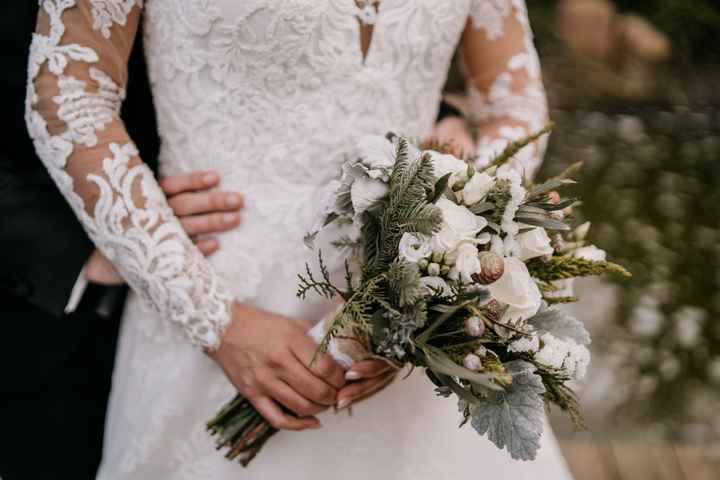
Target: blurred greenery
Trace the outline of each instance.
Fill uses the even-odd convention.
[[[638,72],[631,69],[607,72],[571,57],[556,34],[556,1],[528,2],[542,59],[555,128],[541,176],[553,175],[577,160],[586,161],[578,193],[585,199],[581,214],[594,222],[591,240],[607,250],[610,257],[633,270],[633,280],[617,284],[617,309],[607,314],[607,322],[596,335],[595,356],[614,359],[616,367],[614,388],[624,395],[615,408],[616,425],[660,426],[662,433],[675,437],[701,439],[720,436],[720,285],[720,88],[720,2],[707,0],[619,0],[621,10],[646,14],[672,41],[676,62]],[[632,75],[637,75],[631,97],[620,86]]]

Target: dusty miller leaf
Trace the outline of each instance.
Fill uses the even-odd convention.
[[[570,339],[581,345],[589,345],[591,341],[590,335],[581,322],[566,312],[556,307],[549,307],[542,310],[527,322],[542,333],[546,332],[551,334],[558,339]]]
[[[471,407],[472,425],[475,430],[482,435],[487,434],[488,439],[501,449],[506,448],[513,459],[534,460],[540,447],[540,439],[543,432],[544,412],[543,394],[545,390],[541,377],[535,374],[535,368],[532,364],[522,361],[515,361],[505,364],[507,371],[513,375],[513,384],[502,392],[490,392],[487,397]]]

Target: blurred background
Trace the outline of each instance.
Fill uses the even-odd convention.
[[[577,479],[720,479],[720,242],[720,0],[528,0],[528,4],[543,65],[555,129],[540,177],[555,174],[576,161],[585,161],[578,193],[585,199],[580,217],[594,221],[590,241],[607,250],[610,258],[628,267],[635,275],[630,281],[586,280],[579,284],[580,303],[569,306],[588,322],[594,336],[593,367],[586,382],[577,388],[584,406],[589,430],[577,433],[558,411],[551,418],[567,459]],[[451,74],[448,92],[462,92],[461,79]]]

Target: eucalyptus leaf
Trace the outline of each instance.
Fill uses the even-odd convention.
[[[447,188],[452,173],[448,173],[442,177],[436,182],[432,193],[428,198],[429,203],[434,203],[440,198]]]
[[[479,403],[470,406],[473,428],[482,435],[487,434],[488,439],[501,449],[506,448],[513,459],[534,460],[540,447],[540,439],[543,433],[544,415],[544,406],[543,395],[545,391],[541,377],[534,373],[536,368],[530,363],[518,360],[504,364],[507,371],[513,375],[513,383],[505,391],[491,392],[486,399],[479,399]]]
[[[441,374],[459,378],[473,382],[489,390],[497,391],[503,388],[492,381],[493,377],[491,375],[475,372],[455,363],[451,358],[440,349],[427,345],[422,345],[421,348],[424,354],[426,364],[436,375]]]
[[[491,203],[487,202],[480,201],[473,204],[467,207],[473,214],[478,215],[495,209],[495,205]]]
[[[576,184],[576,181],[564,178],[555,178],[547,181],[531,189],[528,193],[528,198],[534,198],[539,196],[550,192],[562,187],[569,185]]]
[[[543,216],[526,213],[527,214],[520,214],[516,215],[516,220],[521,223],[544,228],[548,230],[569,231],[570,227],[563,222],[546,216]]]

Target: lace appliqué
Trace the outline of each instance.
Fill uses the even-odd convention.
[[[93,30],[99,30],[106,39],[109,39],[111,35],[110,29],[114,23],[124,27],[127,23],[127,18],[130,12],[136,4],[142,8],[143,0],[90,0],[92,9],[93,25]]]
[[[94,67],[88,67],[88,77],[97,87],[95,92],[89,92],[85,81],[64,74],[71,60],[94,64],[99,58],[95,51],[75,44],[60,45],[65,29],[62,18],[65,11],[76,6],[75,0],[45,0],[42,5],[49,18],[50,28],[48,36],[35,34],[30,53],[28,90],[26,102],[26,122],[39,156],[82,222],[91,239],[116,266],[123,276],[148,305],[161,315],[183,326],[187,335],[195,344],[208,348],[216,348],[230,317],[231,297],[226,288],[185,234],[169,207],[151,172],[145,164],[131,162],[139,154],[131,142],[122,143],[110,142],[108,147],[112,156],[101,161],[96,158],[83,158],[85,164],[92,164],[85,179],[96,188],[96,199],[90,215],[83,199],[75,190],[73,179],[66,171],[67,163],[86,153],[75,146],[93,147],[98,145],[98,133],[117,120],[124,92],[106,73]],[[35,107],[40,99],[34,82],[46,62],[50,73],[57,76],[59,94],[51,99],[57,107],[57,117],[66,127],[64,132],[54,136],[49,130],[47,122]],[[93,13],[101,5],[120,8],[109,17],[115,22],[125,26],[128,13],[135,2],[92,2]]]

